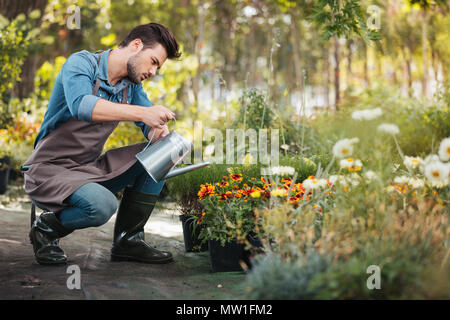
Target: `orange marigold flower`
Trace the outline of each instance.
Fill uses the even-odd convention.
[[[219,183],[217,183],[218,186],[225,187],[229,186],[229,183],[226,181],[224,180]]]
[[[269,179],[266,180],[264,177],[261,177],[261,181],[265,184],[271,184],[271,180]]]
[[[243,178],[242,174],[231,174],[230,176],[233,181],[242,181],[243,179]]]
[[[203,199],[205,196],[212,195],[215,193],[215,186],[214,186],[210,184],[206,183],[206,184],[199,186],[201,187],[199,193],[198,191],[198,195],[199,199]]]

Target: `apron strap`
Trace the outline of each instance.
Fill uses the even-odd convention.
[[[128,103],[127,99],[128,95],[128,86],[123,89],[121,104],[126,104]],[[100,86],[100,78],[97,78],[97,79],[92,92],[92,95],[96,95]],[[96,54],[99,53],[97,61],[98,67],[100,67],[101,55],[102,57],[101,53],[103,52],[103,50],[99,50],[95,52]]]
[[[92,95],[96,95],[100,86],[100,79],[98,76],[94,87],[92,93]],[[98,53],[97,63],[98,67],[100,67],[101,55],[102,57],[101,52],[102,54],[103,50],[99,50],[95,52],[96,54]]]

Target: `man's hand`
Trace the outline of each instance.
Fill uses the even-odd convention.
[[[151,107],[146,108],[143,110],[142,121],[143,122],[154,129],[163,129],[164,125],[170,120],[171,120],[176,116],[173,112],[166,108],[160,105],[156,105]],[[166,132],[168,133],[168,128]]]
[[[152,140],[151,141],[151,143],[155,142],[160,139],[169,134],[169,132],[167,124],[165,124],[162,128],[158,129],[159,128],[153,128],[149,131],[147,139],[149,140],[153,137],[152,136],[155,130],[156,131],[154,136]]]

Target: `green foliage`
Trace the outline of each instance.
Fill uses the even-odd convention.
[[[241,105],[239,112],[239,116],[235,123],[234,122],[234,127],[241,127],[245,130],[249,128],[257,130],[261,128],[271,128],[272,126],[274,116],[273,112],[268,105],[266,100],[266,96],[260,89],[252,88],[245,91],[240,99]]]
[[[265,300],[298,300],[313,299],[317,297],[322,288],[316,286],[312,286],[314,278],[319,274],[327,272],[330,267],[330,263],[326,258],[313,251],[310,255],[294,260],[284,261],[280,255],[275,253],[270,253],[264,256],[261,256],[254,260],[254,265],[246,278],[245,283],[248,293],[248,299]]]
[[[35,87],[35,92],[36,96],[40,99],[49,100],[57,76],[62,67],[66,60],[66,58],[61,56],[57,56],[53,64],[46,60],[37,71],[35,77],[34,81]]]
[[[8,104],[12,94],[12,90],[15,83],[20,80],[21,68],[28,54],[28,50],[33,42],[33,38],[37,35],[38,29],[34,28],[34,18],[38,18],[35,11],[29,16],[34,17],[28,20],[23,14],[17,16],[14,20],[10,22],[6,19],[2,17],[0,24],[0,100],[0,123],[2,128],[10,120]]]
[[[366,41],[376,41],[380,40],[379,34],[376,30],[368,29],[365,20],[360,4],[360,1],[356,0],[346,0],[342,1],[328,0],[321,0],[316,2],[314,10],[315,13],[311,16],[311,19],[323,27],[323,38],[327,40],[335,35],[339,37],[343,36],[349,39],[352,34],[360,35]]]

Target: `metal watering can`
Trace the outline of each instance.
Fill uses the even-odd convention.
[[[177,164],[181,162],[186,155],[193,149],[193,142],[181,136],[173,130],[169,134],[152,144],[151,144],[156,131],[154,131],[150,140],[143,150],[136,155],[136,157],[146,170],[153,180],[157,182],[194,170],[210,165],[210,162],[203,162],[198,164],[190,165],[178,168],[174,168]],[[177,121],[174,118],[175,126]]]

